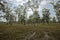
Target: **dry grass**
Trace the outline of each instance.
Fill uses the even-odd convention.
[[[31,34],[33,34],[35,32],[37,33],[30,39],[28,40],[41,40],[39,39],[43,38],[44,34],[44,32],[47,32],[49,36],[53,37],[58,40],[60,40],[60,24],[58,23],[53,23],[55,24],[51,23],[53,24],[41,24],[35,25],[35,26],[31,24],[31,25],[26,24],[28,25],[17,24],[9,25],[4,24],[0,24],[0,40],[27,40]]]

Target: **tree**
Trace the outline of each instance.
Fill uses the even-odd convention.
[[[48,9],[45,8],[42,10],[43,14],[42,22],[44,23],[46,23],[44,22],[49,23],[50,17],[49,18],[50,13]]]
[[[40,19],[40,17],[38,13],[38,11],[35,11],[33,15],[35,20],[35,23],[39,23]]]
[[[23,13],[21,21],[22,21],[24,25],[26,24],[26,20],[27,14],[26,16],[27,13],[26,12],[27,8],[26,7],[23,9]]]
[[[38,11],[36,11],[32,14],[34,15],[30,15],[28,21],[30,23],[40,23],[40,17],[38,13]]]
[[[5,12],[5,8],[7,3],[5,0],[0,0],[0,11],[3,10],[1,11]]]
[[[21,21],[20,19],[21,17],[21,13],[22,15],[20,6],[18,6],[15,10],[16,14],[18,14],[18,23],[22,22]]]
[[[37,24],[38,20],[39,19],[40,19],[38,12],[38,10],[41,0],[28,0],[27,4],[26,2],[25,4],[27,8],[31,8],[33,12],[33,16],[34,18],[33,19]]]
[[[13,22],[15,17],[14,16],[12,13],[12,9],[10,7],[6,6],[5,11],[4,19],[5,17],[7,21],[7,23],[12,24],[12,22]]]
[[[6,5],[8,3],[4,0],[0,0],[0,13],[1,17],[0,15],[0,18],[4,18],[5,17],[1,15],[2,14],[4,14]]]
[[[6,14],[2,17],[8,21],[6,22],[12,24],[12,23],[14,20],[14,15],[12,14],[12,10],[13,11],[9,5],[11,5],[7,3],[9,2],[5,0],[0,0],[0,12],[2,9],[3,14],[4,13]]]
[[[54,1],[50,3],[53,5],[53,6],[56,13],[56,15],[59,23],[60,21],[60,1],[58,1],[55,5]]]
[[[22,23],[25,24],[26,14],[26,9],[27,9],[24,4],[24,6],[19,5],[15,10],[15,11],[18,15],[18,22],[22,24]]]
[[[54,16],[53,21],[53,23],[56,23],[56,20]]]

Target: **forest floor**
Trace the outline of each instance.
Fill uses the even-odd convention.
[[[31,24],[27,25],[29,24],[24,25],[22,24],[14,24],[12,25],[0,24],[0,40],[60,40],[60,23],[53,23],[49,24],[39,24],[35,25]]]

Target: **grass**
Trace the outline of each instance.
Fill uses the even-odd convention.
[[[25,25],[19,24],[8,25],[4,24],[0,24],[0,40],[27,40],[31,34],[32,35],[35,31],[37,33],[29,40],[41,40],[39,39],[43,38],[44,34],[44,32],[47,32],[49,36],[56,38],[54,39],[56,40],[60,40],[60,24],[58,23],[53,23],[51,24],[44,24],[32,25],[33,24],[27,25],[29,24]]]

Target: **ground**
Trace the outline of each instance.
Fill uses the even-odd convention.
[[[0,24],[0,40],[60,40],[60,23],[52,23],[50,24],[40,24],[36,25],[30,24],[22,25],[24,24],[14,24],[12,25],[8,24],[10,25],[4,24]]]

